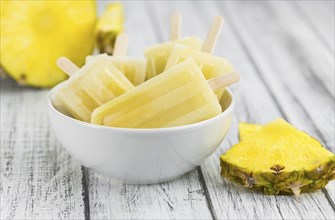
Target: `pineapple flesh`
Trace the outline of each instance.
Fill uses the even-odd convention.
[[[241,184],[245,187],[258,189],[262,190],[265,194],[277,195],[278,194],[294,194],[298,196],[301,192],[309,192],[317,190],[324,187],[331,180],[335,179],[335,155],[326,149],[315,139],[303,132],[298,130],[282,119],[278,119],[264,126],[249,126],[249,136],[242,135],[242,141],[234,146],[220,157],[221,163],[221,174],[228,179]]]
[[[262,128],[262,125],[257,124],[253,124],[242,122],[241,122],[238,124],[239,138],[241,141],[246,139],[246,138],[250,136],[256,132],[261,128]]]
[[[96,6],[94,1],[1,1],[1,46],[0,61],[1,67],[9,75],[21,84],[39,87],[49,87],[54,85],[67,78],[67,75],[60,70],[56,65],[56,60],[61,56],[66,56],[78,66],[83,66],[86,56],[92,52],[94,44],[94,27],[96,19]]]

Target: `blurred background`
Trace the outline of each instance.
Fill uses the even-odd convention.
[[[222,15],[225,19],[224,27],[215,49],[215,54],[226,57],[236,63],[240,62],[240,56],[234,43],[252,53],[253,47],[257,47],[256,51],[260,51],[265,58],[273,46],[281,46],[281,50],[292,50],[296,53],[308,54],[314,50],[316,46],[321,45],[330,52],[334,52],[334,18],[334,1],[271,1],[198,1],[194,2],[186,1],[123,1],[120,5],[112,1],[96,1],[96,7],[93,3],[73,1],[35,2],[30,4],[21,2],[7,6],[6,1],[2,1],[1,43],[1,61],[2,73],[7,72],[21,84],[27,84],[36,87],[50,87],[65,79],[65,75],[55,66],[56,56],[68,56],[79,66],[83,65],[84,57],[89,54],[93,53],[92,47],[94,43],[94,53],[98,53],[103,40],[113,47],[114,40],[108,42],[109,36],[99,36],[98,32],[102,30],[113,35],[123,32],[129,33],[129,40],[128,55],[143,57],[143,52],[146,47],[169,40],[169,31],[170,17],[173,12],[179,11],[183,14],[182,27],[182,36],[196,36],[205,39],[210,23],[215,15]],[[54,38],[48,36],[48,31],[43,26],[52,26],[55,33],[49,32]],[[31,75],[42,75],[41,79],[29,81]],[[311,53],[306,60],[314,60],[315,53]],[[114,3],[114,8],[108,9],[109,3]],[[105,20],[100,16],[105,12]],[[44,29],[43,33],[37,30],[39,28]],[[66,29],[73,29],[72,33]],[[316,43],[312,42],[313,37]],[[230,38],[234,38],[232,43]],[[250,42],[250,46],[246,45]]]

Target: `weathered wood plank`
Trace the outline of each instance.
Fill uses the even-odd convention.
[[[304,107],[292,100],[292,93],[299,95],[305,92],[303,99],[308,99],[306,94],[310,93],[309,85],[305,85],[301,90],[295,90],[290,93],[282,90],[287,90],[286,86],[294,87],[293,82],[288,83],[292,76],[281,72],[291,68],[296,71],[294,77],[301,81],[306,80],[301,69],[293,68],[296,63],[289,62],[287,56],[291,59],[297,59],[290,51],[277,48],[279,43],[284,39],[280,36],[275,37],[273,31],[278,35],[281,30],[278,24],[269,22],[274,18],[264,15],[259,7],[264,3],[235,3],[229,2],[224,4],[218,3],[219,9],[214,13],[215,9],[205,6],[209,12],[214,14],[221,13],[225,18],[226,22],[223,32],[223,36],[217,46],[217,54],[226,55],[236,65],[237,71],[241,73],[241,83],[234,89],[237,99],[236,118],[225,143],[216,153],[201,166],[206,180],[216,214],[219,219],[230,218],[238,219],[243,218],[303,218],[326,219],[334,215],[334,210],[327,200],[326,195],[321,191],[314,193],[302,195],[299,202],[292,197],[282,196],[266,196],[247,190],[223,180],[219,175],[219,155],[225,151],[233,144],[237,142],[237,135],[236,120],[262,123],[267,122],[277,117],[284,117],[300,128],[316,135],[315,126],[310,120],[304,108],[312,103],[307,102]],[[329,138],[324,142],[331,148],[332,122],[330,122],[326,130]],[[323,110],[325,115],[330,115],[332,108]],[[316,99],[323,95],[319,92],[311,98]],[[200,19],[193,21],[197,24],[202,24]],[[207,12],[201,19],[210,17]],[[279,92],[286,92],[285,96],[280,96]],[[281,87],[275,91],[273,87]],[[283,68],[278,68],[279,63]],[[314,120],[319,119],[315,115]],[[320,74],[330,74],[321,72]]]
[[[89,187],[90,219],[212,219],[211,213],[206,200],[205,192],[199,179],[200,177],[196,169],[193,171],[182,177],[174,181],[162,184],[150,185],[126,185],[115,182],[109,178],[94,173],[89,171],[88,180]],[[169,16],[164,16],[159,13],[169,13],[168,9],[160,10],[155,10],[155,5],[147,2],[124,2],[127,15],[126,26],[126,30],[129,35],[129,55],[143,56],[143,51],[145,47],[168,39],[168,34],[164,39],[161,30],[170,28],[168,24],[162,24],[158,17],[161,17],[169,22]]]
[[[88,171],[86,178],[90,206],[85,211],[81,187],[83,178],[80,166],[67,155],[55,139],[47,122],[44,104],[46,91],[20,88],[7,81],[1,81],[1,188],[1,219],[62,218],[81,219],[85,217],[84,212],[93,219],[179,218],[190,219],[231,218],[235,219],[256,218],[286,218],[290,219],[303,218],[325,219],[333,217],[335,213],[331,205],[334,194],[334,184],[328,185],[327,191],[301,195],[300,202],[288,196],[267,196],[244,189],[221,178],[219,174],[219,156],[237,141],[237,121],[264,123],[281,116],[322,140],[323,144],[334,151],[334,120],[333,116],[334,80],[334,56],[325,43],[320,43],[320,36],[327,42],[334,33],[329,20],[323,20],[322,26],[318,27],[322,35],[318,35],[309,24],[304,23],[299,13],[295,14],[295,7],[281,3],[235,3],[217,4],[181,2],[176,3],[160,2],[154,4],[146,2],[125,2],[127,13],[127,31],[130,36],[129,54],[138,56],[142,55],[144,47],[168,39],[169,16],[172,11],[179,10],[183,12],[183,36],[194,35],[205,37],[209,25],[213,16],[220,12],[226,19],[223,35],[216,49],[216,54],[227,56],[236,66],[237,71],[242,75],[242,82],[233,88],[237,99],[236,117],[227,139],[220,149],[198,169],[172,182],[148,186],[137,186],[118,184],[108,178]],[[314,25],[318,25],[323,13],[316,7]],[[104,8],[102,3],[99,8]]]
[[[281,25],[289,20],[293,24],[297,19],[288,4],[281,2],[275,2],[271,4],[226,4],[231,10],[231,14],[234,19],[234,26],[236,30],[241,36],[245,48],[248,52],[249,56],[258,68],[258,73],[265,83],[271,90],[280,106],[288,112],[286,115],[302,129],[306,130],[321,140],[325,146],[334,152],[334,117],[329,117],[334,111],[334,61],[332,55],[326,51],[322,44],[317,43],[318,39],[310,37],[307,39],[303,39],[305,35],[312,35],[313,32],[300,28],[301,32],[300,35],[294,33],[291,28],[286,25]],[[244,13],[238,17],[233,13],[237,8]],[[252,14],[246,12],[251,8],[257,12]],[[314,54],[317,54],[324,59],[317,59]],[[285,15],[281,15],[277,11],[285,11]],[[255,25],[255,19],[259,25]]]
[[[91,219],[211,219],[211,215],[207,207],[206,201],[203,190],[198,180],[198,172],[195,170],[176,180],[167,183],[151,185],[131,185],[119,184],[108,178],[94,173],[90,173],[89,185],[90,199],[90,207]]]
[[[324,43],[327,48],[334,54],[334,42],[335,36],[334,31],[331,31],[332,27],[334,30],[335,22],[335,12],[334,14],[335,6],[335,1],[295,1],[297,8],[297,12],[301,12],[303,17],[313,30],[315,34],[319,36],[321,42]]]
[[[291,47],[290,49],[291,54],[296,57],[296,61],[298,64],[302,63],[304,68],[302,70],[307,79],[314,88],[317,83],[323,87],[322,93],[327,96],[334,97],[334,84],[329,82],[334,82],[334,51],[328,49],[334,47],[334,29],[335,25],[334,16],[334,7],[333,10],[333,16],[325,14],[329,22],[324,22],[325,19],[320,19],[323,18],[315,15],[323,14],[326,8],[315,8],[314,10],[315,14],[311,15],[314,22],[320,23],[320,26],[324,26],[323,31],[315,31],[308,20],[298,14],[296,8],[290,4],[277,3],[273,2],[270,4],[266,4],[264,8],[268,10],[272,17],[274,22],[278,24],[280,28],[283,41],[287,47]],[[328,45],[323,44],[323,38],[319,35],[322,34],[328,37],[332,37],[332,41],[329,41]],[[285,10],[285,14],[281,13]]]
[[[321,40],[334,56],[334,45],[335,33],[334,29],[335,25],[335,11],[334,13],[335,7],[335,1],[324,1],[320,2],[313,1],[309,2],[303,1],[305,2],[296,2],[298,10],[301,10],[302,15],[306,18],[306,20],[311,27]],[[328,200],[333,202],[333,208],[335,205],[335,183],[326,186]]]
[[[291,5],[280,2],[273,2],[270,4],[263,4],[255,5],[254,10],[259,11],[258,16],[265,17],[260,21],[265,23],[258,27],[265,27],[278,25],[278,30],[268,31],[271,35],[265,38],[261,33],[268,29],[258,30],[250,26],[251,27],[245,38],[248,43],[251,55],[263,71],[259,72],[264,74],[265,83],[271,85],[278,97],[280,105],[289,110],[289,114],[290,120],[309,133],[321,140],[324,145],[334,152],[335,151],[334,140],[334,67],[334,53],[330,53],[326,46],[321,41],[320,36],[308,25],[308,21],[299,19],[295,10]],[[329,22],[324,31],[328,30],[328,35],[334,35],[334,28],[333,23]],[[335,182],[333,182],[326,187],[330,195],[334,195]],[[255,41],[251,42],[247,36],[251,34],[254,36],[255,40],[259,40],[257,48],[254,47]],[[314,9],[316,14],[321,14],[325,7]],[[250,18],[245,18],[246,23],[240,24],[246,26],[251,25]],[[334,196],[326,195],[332,200],[331,204],[334,206]],[[278,88],[278,84],[277,80],[281,81],[282,88]],[[266,47],[263,42],[265,42],[273,48],[269,51],[270,46]],[[271,72],[276,73],[271,78]],[[298,110],[302,113],[297,114]],[[285,14],[279,13],[285,11]],[[282,36],[278,35],[280,32]],[[275,78],[276,83],[273,82]],[[262,58],[263,55],[266,59]]]
[[[282,85],[282,89],[275,91],[279,95],[284,94],[283,91],[287,92],[278,102],[287,109],[292,109],[287,113],[291,121],[301,124],[301,128],[306,130],[321,140],[325,146],[334,152],[334,117],[332,117],[334,110],[333,94],[334,88],[334,59],[333,55],[327,53],[327,49],[316,41],[322,41],[312,36],[316,36],[312,29],[307,29],[305,24],[301,22],[298,24],[296,14],[289,5],[278,2],[270,4],[272,10],[265,19],[270,24],[263,24],[262,27],[272,25],[279,24],[281,33],[291,33],[287,35],[281,40],[274,37],[271,38],[273,46],[271,50],[267,50],[263,47],[261,51],[266,53],[252,54],[257,64],[263,67],[272,66],[274,74],[270,77],[269,71],[260,71],[268,84],[274,88],[280,84]],[[329,77],[327,81],[328,88],[333,88],[329,94],[327,91],[318,89],[321,79]],[[276,62],[270,62],[275,59],[273,51],[279,51],[288,54]],[[286,25],[282,25],[286,22],[298,25],[301,32],[297,33]],[[293,49],[297,50],[292,53],[291,45],[285,45],[287,41],[296,42],[300,42],[300,46]],[[254,47],[255,41],[248,43],[251,53],[258,51]],[[282,82],[273,84],[274,77],[284,75],[284,71],[286,76],[277,78]],[[326,188],[330,190],[330,194],[334,194],[334,182]],[[293,113],[300,110],[305,114],[305,119],[297,117],[303,115]],[[334,27],[329,25],[328,30],[330,35],[334,34]],[[294,75],[294,80],[290,80],[286,70],[289,70],[289,74]],[[258,40],[261,36],[256,35],[263,30],[254,31],[255,36]],[[296,96],[290,102],[285,97]],[[320,55],[325,59],[317,59],[314,54]],[[281,16],[277,11],[285,11],[285,15]],[[259,42],[258,49],[263,44]],[[330,68],[321,68],[325,66],[330,66]],[[315,75],[312,78],[310,72]],[[308,38],[304,38],[307,34]],[[264,58],[268,58],[267,62]],[[302,60],[305,62],[297,62]],[[261,55],[265,56],[262,59]]]
[[[50,129],[46,112],[46,97],[47,91],[20,87],[9,79],[1,81],[1,154],[1,185],[0,189],[1,199],[1,219],[84,219],[84,209],[82,193],[82,175],[80,165],[74,161],[62,148],[55,139],[54,135]]]

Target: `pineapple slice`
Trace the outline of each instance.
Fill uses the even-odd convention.
[[[250,136],[234,146],[221,156],[221,174],[228,179],[241,184],[245,187],[260,189],[266,194],[293,194],[298,195],[302,192],[310,192],[322,188],[331,180],[335,179],[335,155],[326,149],[315,139],[303,132],[298,130],[282,119],[278,119],[264,126]]]
[[[106,53],[110,55],[114,54],[113,53],[114,45],[117,35],[123,32],[124,26],[124,11],[122,3],[113,3],[109,4],[99,20],[96,27],[95,33],[97,41],[97,45],[100,53]]]
[[[262,125],[257,124],[253,124],[242,122],[241,121],[238,125],[239,134],[239,138],[241,141],[244,140],[249,137],[261,128],[262,128]]]
[[[94,44],[94,28],[96,17],[96,7],[95,2],[91,1],[1,1],[1,49],[0,62],[1,66],[7,73],[21,84],[39,87],[49,87],[54,85],[67,78],[66,74],[61,71],[56,65],[56,60],[61,56],[66,56],[79,66],[83,65],[86,56],[92,52]]]

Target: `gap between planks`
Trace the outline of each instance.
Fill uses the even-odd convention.
[[[81,166],[82,178],[82,188],[83,192],[82,197],[83,195],[84,208],[84,212],[85,220],[90,220],[90,208],[89,191],[89,182],[88,173],[87,169],[83,166]]]

